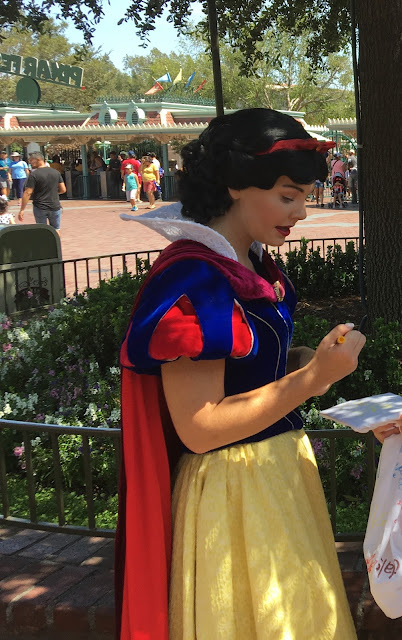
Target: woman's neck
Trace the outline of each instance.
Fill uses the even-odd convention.
[[[237,229],[233,219],[229,212],[223,216],[214,218],[209,222],[208,226],[223,236],[231,245],[235,251],[239,263],[246,267],[255,273],[254,267],[249,257],[249,251],[253,240],[248,236]]]

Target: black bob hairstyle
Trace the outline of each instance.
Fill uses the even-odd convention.
[[[182,150],[183,168],[177,172],[179,196],[183,206],[182,215],[202,224],[207,224],[211,219],[225,214],[233,203],[227,188],[242,189],[252,186],[268,190],[272,188],[279,177],[285,175],[297,184],[309,184],[317,180],[324,181],[328,172],[325,156],[317,151],[303,150],[280,150],[264,155],[255,155],[267,150],[277,141],[291,139],[307,139],[311,138],[300,123],[290,116],[270,109],[256,108],[237,111],[231,114],[214,118],[200,136],[186,145]]]

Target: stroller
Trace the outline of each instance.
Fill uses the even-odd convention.
[[[333,180],[331,196],[332,200],[328,205],[329,208],[335,208],[337,205],[346,208],[347,204],[345,200],[346,188],[346,181],[344,176],[340,173],[335,173]]]

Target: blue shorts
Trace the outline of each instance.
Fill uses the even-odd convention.
[[[61,218],[61,208],[55,211],[53,211],[46,209],[41,209],[33,205],[33,211],[36,223],[39,224],[47,224],[48,219],[50,225],[57,230],[60,230]]]
[[[315,183],[315,188],[320,188],[324,187],[324,183],[318,180],[316,180]]]

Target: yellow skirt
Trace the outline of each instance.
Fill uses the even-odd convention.
[[[345,593],[327,509],[314,455],[308,438],[303,431],[291,431],[261,442],[234,446],[202,455],[185,454],[181,459],[173,495],[173,553],[170,598],[170,640],[356,640],[356,634]]]

